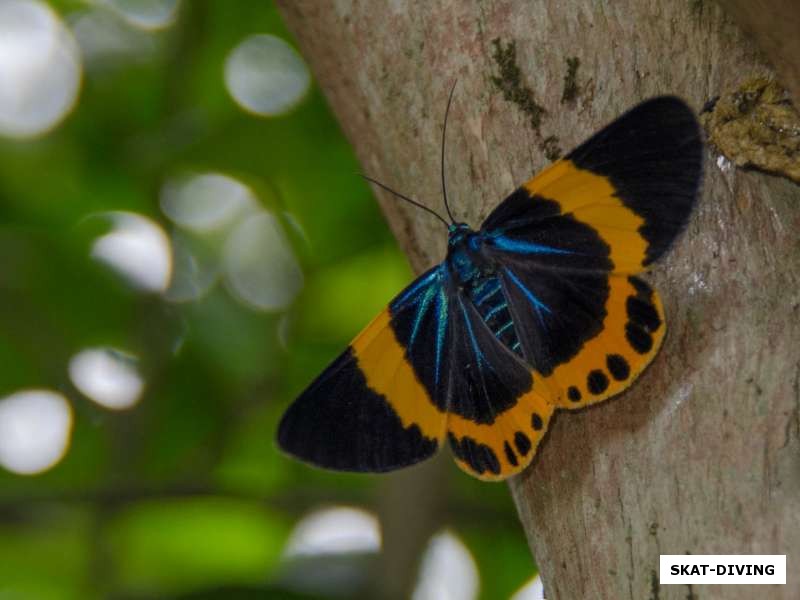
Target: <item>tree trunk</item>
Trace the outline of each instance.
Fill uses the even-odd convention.
[[[649,277],[663,297],[669,332],[660,356],[633,387],[617,399],[580,412],[559,414],[532,467],[511,482],[510,487],[550,599],[800,598],[800,580],[789,566],[788,586],[759,589],[748,586],[658,587],[659,554],[788,554],[790,566],[800,549],[800,244],[800,187],[787,179],[736,168],[708,148],[702,197],[686,233]],[[667,93],[682,96],[699,112],[706,102],[756,76],[771,74],[755,45],[717,5],[703,0],[602,2],[593,0],[391,2],[280,0],[282,11],[368,174],[438,209],[442,207],[439,177],[440,134],[447,95],[454,78],[459,78],[449,122],[447,154],[448,190],[456,217],[476,226],[500,200],[561,150],[567,151],[628,108],[650,96]],[[382,195],[380,204],[417,272],[441,260],[447,243],[440,224],[428,215]],[[537,125],[537,106],[544,108]]]

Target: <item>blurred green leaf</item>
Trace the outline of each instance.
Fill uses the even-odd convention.
[[[266,580],[277,564],[290,526],[285,519],[269,511],[260,503],[210,497],[142,502],[121,512],[108,523],[107,542],[117,574],[123,585],[136,592],[150,592],[169,593],[237,582],[257,583]]]
[[[14,524],[8,522],[0,524],[0,597],[16,600],[84,600],[91,597],[90,578],[92,563],[91,522],[84,510],[67,510],[52,505]]]

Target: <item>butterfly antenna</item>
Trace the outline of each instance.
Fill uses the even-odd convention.
[[[444,202],[447,213],[452,223],[456,223],[454,219],[449,206],[447,195],[445,172],[445,152],[446,130],[449,112],[455,89],[457,82],[457,78],[453,83],[449,96],[446,109],[442,134],[441,151],[441,177]]]
[[[362,174],[360,174],[364,179],[372,183],[389,192],[399,198],[431,214],[441,221],[447,228],[449,225],[445,219],[435,211],[424,205],[404,195],[399,193],[382,183],[372,178]]]

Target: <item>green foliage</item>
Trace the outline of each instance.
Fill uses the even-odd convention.
[[[107,525],[107,543],[121,585],[133,592],[154,594],[200,588],[210,585],[241,583],[257,584],[268,577],[278,564],[284,539],[290,527],[287,519],[272,513],[258,502],[212,498],[140,502],[129,509],[120,511]]]
[[[66,456],[50,470],[29,478],[0,469],[0,598],[43,600],[110,598],[298,598],[281,586],[281,554],[293,524],[315,507],[345,503],[375,511],[383,478],[320,472],[283,457],[272,442],[277,422],[288,403],[411,278],[411,271],[382,219],[353,154],[316,87],[288,115],[261,119],[241,110],[226,91],[222,71],[229,51],[251,33],[270,33],[289,38],[272,3],[185,1],[175,24],[165,29],[141,34],[153,44],[148,55],[115,57],[86,69],[78,106],[55,130],[35,140],[0,140],[0,398],[24,388],[47,388],[65,394],[75,416]],[[110,229],[104,211],[129,211],[147,217],[170,233],[176,229],[158,206],[164,181],[181,173],[209,171],[228,173],[254,190],[261,206],[279,217],[303,271],[304,287],[292,305],[281,312],[260,312],[242,303],[220,282],[197,300],[177,304],[132,288],[123,278],[89,256],[94,242]],[[529,577],[534,568],[505,486],[484,485],[459,474],[448,492],[449,526],[464,540],[478,561],[483,598],[504,598]],[[86,347],[116,347],[134,355],[147,387],[138,405],[116,412],[97,405],[77,390],[67,368],[71,357]],[[50,2],[68,24],[90,4],[75,0]]]

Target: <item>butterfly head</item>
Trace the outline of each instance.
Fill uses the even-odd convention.
[[[448,245],[451,247],[457,246],[463,242],[472,234],[474,234],[473,230],[465,223],[453,223],[448,226]]]

